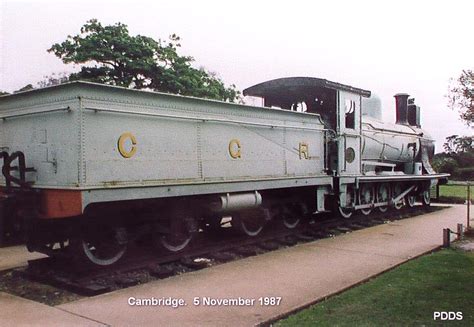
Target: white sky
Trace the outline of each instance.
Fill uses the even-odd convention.
[[[446,136],[454,134],[473,135],[472,131],[460,122],[457,113],[448,110],[446,96],[450,78],[459,76],[463,69],[474,69],[474,50],[472,16],[474,9],[474,1],[312,1],[205,1],[148,1],[32,0],[0,0],[0,90],[11,92],[30,83],[34,85],[48,74],[74,70],[46,51],[53,43],[64,41],[68,35],[75,35],[88,19],[96,18],[105,25],[120,22],[127,24],[132,35],[138,34],[164,39],[174,32],[182,38],[181,54],[192,55],[196,60],[196,65],[217,73],[228,84],[235,83],[240,90],[263,81],[279,77],[300,76],[318,77],[370,90],[382,98],[385,120],[394,121],[394,93],[405,92],[415,97],[417,104],[421,106],[422,125],[437,141],[439,152]]]

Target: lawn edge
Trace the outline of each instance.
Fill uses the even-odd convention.
[[[438,246],[414,256],[409,258],[406,260],[396,264],[395,265],[368,277],[356,283],[346,287],[342,289],[332,293],[324,297],[314,300],[292,309],[284,313],[282,313],[272,318],[266,320],[255,325],[255,326],[262,327],[272,326],[272,324],[280,320],[288,317],[293,314],[297,313],[323,301],[327,300],[348,290],[366,283],[375,278],[381,275],[393,270],[406,263],[419,258],[426,255],[437,252],[445,248],[441,245]]]

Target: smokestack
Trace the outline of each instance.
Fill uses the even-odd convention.
[[[407,115],[408,113],[408,101],[409,95],[405,93],[399,93],[395,95],[394,95],[396,102],[396,124],[399,124],[408,125]]]
[[[421,127],[420,120],[420,107],[415,104],[415,98],[410,98],[412,99],[408,99],[407,116],[407,120],[409,125],[419,127]]]

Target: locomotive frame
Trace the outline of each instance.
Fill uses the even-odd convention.
[[[295,228],[303,215],[334,211],[348,219],[356,209],[367,215],[374,209],[399,208],[405,204],[412,206],[417,195],[429,205],[429,188],[449,175],[435,173],[428,162],[434,143],[419,126],[419,109],[404,95],[396,96],[398,124],[385,125],[377,119],[377,109],[363,99],[371,99],[368,91],[322,79],[297,77],[268,81],[244,90],[244,95],[263,97],[264,108],[151,92],[139,91],[85,82],[77,82],[0,97],[0,146],[3,163],[0,181],[0,226],[7,217],[25,225],[28,249],[53,255],[65,253],[99,265],[111,265],[122,256],[128,242],[145,233],[152,233],[157,244],[170,252],[182,251],[189,244],[193,234],[202,229],[217,229],[223,215],[232,215],[232,227],[249,236],[257,235],[268,220],[281,220],[286,228]]]

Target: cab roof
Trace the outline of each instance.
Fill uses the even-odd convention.
[[[370,91],[323,79],[311,77],[290,77],[284,78],[275,79],[260,83],[243,90],[243,96],[251,96],[267,98],[279,97],[283,94],[288,93],[297,95],[301,93],[305,92],[309,89],[322,88],[326,88],[345,91],[355,93],[365,97],[370,97],[371,92]]]

